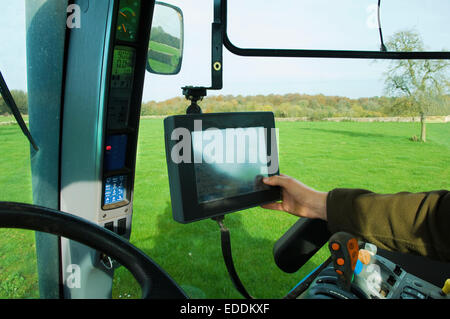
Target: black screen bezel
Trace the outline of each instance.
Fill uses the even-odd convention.
[[[259,191],[228,198],[199,203],[198,199],[196,181],[195,168],[192,151],[190,163],[181,162],[180,164],[170,163],[171,149],[166,149],[168,165],[175,165],[177,170],[178,177],[169,176],[169,181],[171,184],[171,193],[172,201],[181,199],[181,203],[177,205],[172,205],[172,208],[181,207],[182,212],[173,212],[174,219],[179,222],[184,223],[192,222],[218,216],[253,207],[258,206],[264,203],[273,202],[281,199],[281,192],[279,187],[272,187],[268,190]],[[270,176],[279,174],[278,162],[278,152],[276,143],[272,144],[270,143],[275,125],[274,116],[272,112],[241,112],[237,113],[217,113],[180,115],[169,117],[174,123],[174,128],[185,128],[190,132],[194,132],[194,120],[202,120],[202,130],[213,128],[221,129],[234,128],[263,127],[267,129],[266,142],[267,155],[271,155],[271,160],[275,162],[276,172],[269,173]],[[166,131],[166,138],[170,139],[171,133]],[[172,194],[172,192],[179,192],[179,194]],[[274,152],[271,151],[274,146],[275,148]],[[171,143],[166,143],[166,146]]]

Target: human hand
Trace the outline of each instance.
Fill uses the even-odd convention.
[[[320,219],[327,220],[326,207],[326,202],[328,194],[327,192],[320,192],[308,187],[294,178],[281,174],[262,179],[264,183],[271,186],[280,186],[282,191],[282,201],[261,205],[263,208],[288,212],[289,213],[301,217]]]

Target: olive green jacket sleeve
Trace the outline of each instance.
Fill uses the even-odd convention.
[[[365,241],[370,242],[383,249],[425,256],[434,259],[444,261],[450,261],[450,192],[445,190],[420,193],[377,194],[361,189],[335,189],[328,193],[327,202],[327,211],[328,227],[331,232],[345,231],[354,235]]]

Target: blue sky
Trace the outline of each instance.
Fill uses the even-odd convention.
[[[228,29],[230,38],[236,45],[244,47],[376,50],[379,48],[378,30],[374,26],[374,0],[316,0],[312,1],[286,0],[269,1],[251,0],[229,0],[229,18]],[[224,89],[220,91],[210,91],[209,95],[224,94],[243,95],[296,93],[336,95],[352,97],[374,96],[383,94],[382,74],[388,63],[363,60],[272,58],[246,58],[233,55],[224,49]],[[185,51],[182,71],[176,76],[146,75],[143,101],[155,100],[159,101],[181,95],[181,87],[187,85],[210,86],[210,25],[212,21],[213,0],[171,0],[166,2],[179,6],[183,11],[185,22]],[[382,23],[386,40],[395,31],[414,28],[419,31],[430,50],[450,49],[449,23],[450,19],[450,0],[383,0],[382,5]],[[11,89],[26,89],[25,22],[25,0],[0,0],[3,14],[0,23],[0,36],[2,43],[0,50],[0,68]]]

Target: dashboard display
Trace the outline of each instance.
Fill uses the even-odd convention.
[[[133,85],[135,61],[135,51],[133,48],[121,46],[117,46],[114,51],[111,82],[111,88],[109,105],[108,110],[108,129],[123,129],[127,127],[128,123],[131,94]]]
[[[129,47],[121,46],[117,46],[114,51],[113,68],[113,75],[124,75],[133,73],[134,63],[134,49]]]
[[[121,0],[119,10],[117,22],[117,27],[116,36],[117,40],[132,42],[136,41],[138,37],[139,22],[140,16],[140,6],[141,4],[139,0]]]
[[[108,205],[115,204],[127,200],[127,175],[121,175],[120,176],[108,177],[105,181],[104,205]]]
[[[114,51],[113,63],[112,72],[112,88],[131,88],[132,84],[135,62],[135,50],[129,47],[117,46]]]
[[[266,203],[277,201],[281,199],[281,188],[266,185],[261,181],[265,177],[279,174],[278,161],[278,152],[274,114],[270,112],[228,112],[226,113],[214,113],[179,115],[170,116],[164,119],[164,131],[166,155],[173,218],[180,223],[187,223],[246,209]]]
[[[223,130],[192,132],[192,137],[194,158],[202,158],[201,163],[194,163],[196,180],[198,202],[201,203],[238,196],[251,193],[270,189],[271,188],[262,182],[262,178],[268,176],[268,168],[266,163],[261,163],[257,158],[266,157],[267,152],[265,143],[258,143],[260,133],[264,136],[264,128],[260,127],[251,127],[244,129],[235,129],[231,128]],[[217,135],[227,137],[222,143],[223,149],[215,149],[212,154],[209,146],[204,146],[204,143],[213,139]],[[223,156],[218,160],[212,158],[220,154]],[[233,156],[228,160],[224,160],[225,157],[229,157],[230,153]],[[250,136],[254,135],[254,141]]]

